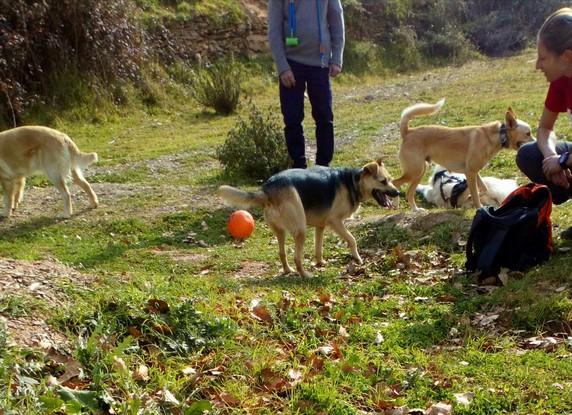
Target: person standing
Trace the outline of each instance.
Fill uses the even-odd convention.
[[[317,148],[315,165],[328,166],[334,155],[334,118],[332,104],[332,91],[330,79],[338,75],[342,69],[342,58],[345,39],[343,12],[340,0],[269,0],[268,9],[268,38],[271,51],[279,76],[279,90],[281,109],[285,126],[284,130],[287,149],[295,168],[306,168],[305,141],[302,123],[304,118],[304,94],[307,90],[316,126],[315,132]]]

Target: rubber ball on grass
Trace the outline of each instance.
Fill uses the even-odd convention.
[[[250,213],[244,210],[237,210],[231,214],[227,224],[227,228],[230,234],[233,238],[242,240],[247,239],[251,235],[253,231],[255,226],[253,217]]]

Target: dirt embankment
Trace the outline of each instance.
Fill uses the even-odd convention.
[[[241,22],[215,26],[205,18],[199,17],[187,21],[173,20],[165,21],[162,26],[151,30],[151,37],[156,49],[168,60],[175,56],[187,60],[192,60],[196,62],[206,62],[226,57],[250,55],[268,52],[267,35],[267,2],[262,0],[238,0],[245,17]]]

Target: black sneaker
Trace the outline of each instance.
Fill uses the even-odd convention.
[[[560,233],[560,238],[566,240],[572,240],[572,227],[569,227],[561,232]]]

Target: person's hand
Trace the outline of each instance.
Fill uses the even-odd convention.
[[[557,155],[552,155],[543,159],[542,166],[543,171],[545,175],[547,178],[552,175],[556,173],[562,172],[562,169],[559,163],[559,156]]]
[[[295,86],[295,78],[293,73],[292,70],[288,69],[280,74],[280,82],[287,88],[291,88]]]
[[[342,70],[342,69],[339,65],[335,64],[331,64],[329,67],[329,76],[333,78],[337,76]]]
[[[567,189],[571,186],[569,180],[571,176],[570,172],[567,168],[566,170],[562,170],[556,173],[551,174],[547,176],[546,176],[548,180],[556,185],[564,188]]]

